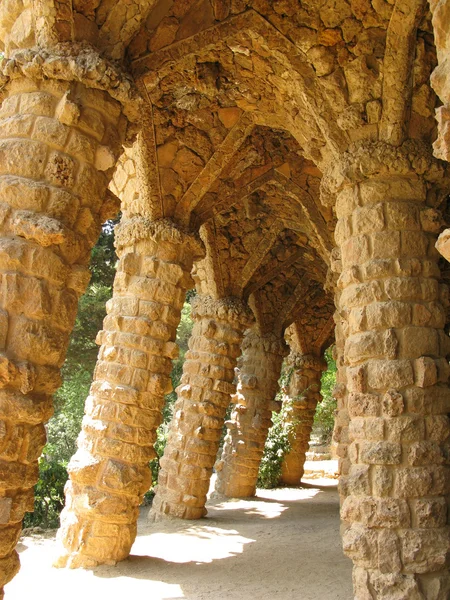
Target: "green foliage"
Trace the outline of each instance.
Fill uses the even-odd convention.
[[[68,477],[66,469],[62,464],[52,460],[48,461],[46,457],[42,456],[39,462],[39,480],[35,487],[34,512],[26,514],[24,520],[24,527],[39,526],[45,528],[56,528],[59,524],[59,515],[64,505],[64,486]]]
[[[269,430],[259,471],[257,486],[264,489],[276,487],[280,480],[283,458],[290,450],[290,441],[298,422],[283,424],[285,411],[289,409],[289,404],[283,396],[283,389],[288,386],[294,369],[285,361],[283,365],[279,383],[280,392],[276,395],[278,400],[285,400],[282,410],[279,414],[272,413],[272,426]],[[336,382],[336,364],[332,356],[332,347],[325,352],[328,369],[323,373],[321,392],[323,398],[316,410],[313,432],[320,437],[322,443],[329,443],[333,432],[336,402],[332,396],[332,391]]]
[[[76,440],[79,433],[84,412],[84,403],[89,391],[92,374],[88,369],[78,369],[70,370],[67,364],[63,371],[63,385],[58,391],[55,398],[56,409],[53,417],[47,425],[47,443],[44,449],[43,458],[48,461],[59,463],[65,467],[76,450]]]
[[[284,408],[278,413],[272,413],[272,419],[273,425],[269,430],[265,445],[264,452],[260,465],[257,483],[257,487],[265,489],[271,489],[278,485],[281,474],[283,459],[290,449],[289,437],[292,431],[294,424],[287,426],[283,425]]]
[[[155,494],[155,487],[157,484],[158,476],[160,469],[160,459],[163,455],[167,441],[170,419],[164,422],[157,428],[157,439],[154,447],[157,455],[149,464],[152,476],[152,486],[146,493],[144,496],[144,505],[150,505]]]
[[[92,251],[90,268],[91,272],[91,280],[87,290],[80,300],[78,311],[63,371],[63,378],[72,377],[76,369],[81,368],[92,373],[97,358],[98,348],[95,342],[97,332],[101,329],[103,319],[105,315],[105,305],[112,295],[112,287],[116,269],[117,258],[114,247],[114,237],[113,233],[115,222],[108,221],[103,227],[99,240]]]
[[[327,370],[323,373],[321,383],[321,389],[322,401],[318,404],[315,415],[314,422],[313,434],[319,437],[321,443],[326,444],[330,444],[334,426],[335,414],[337,407],[337,403],[331,394],[336,383],[336,373],[337,369],[335,361],[332,356],[332,349],[331,347],[325,351],[325,357],[328,366]]]

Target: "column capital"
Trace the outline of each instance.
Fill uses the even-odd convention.
[[[237,297],[229,297],[216,300],[209,296],[198,295],[192,301],[192,316],[194,319],[207,318],[216,319],[220,321],[228,321],[241,329],[245,329],[251,326],[255,320],[252,312],[248,305]]]
[[[135,216],[120,223],[115,227],[115,245],[118,252],[125,248],[144,240],[151,240],[157,243],[167,241],[177,245],[184,245],[188,246],[192,253],[194,261],[203,258],[205,254],[205,250],[202,242],[197,233],[191,231],[168,218],[153,220],[145,216]]]
[[[85,87],[105,91],[123,107],[123,112],[130,122],[135,123],[140,122],[142,113],[141,108],[143,101],[131,76],[114,63],[101,56],[96,49],[86,42],[75,42],[73,43],[63,43],[51,48],[36,47],[16,50],[0,63],[0,87],[4,88],[8,83],[16,79],[25,77],[34,80],[53,80],[82,83]]]
[[[296,352],[291,352],[288,358],[288,362],[293,366],[295,370],[308,369],[318,371],[325,371],[327,368],[327,364],[324,358],[316,356],[309,354],[303,354]]]
[[[450,177],[447,171],[446,164],[433,156],[431,146],[418,140],[408,140],[398,147],[382,141],[363,140],[351,144],[347,151],[333,160],[325,170],[321,185],[321,202],[327,205],[333,205],[336,195],[344,188],[374,178],[381,179],[395,176],[404,177],[414,177],[427,185],[428,189],[436,187],[448,189],[450,185]]]
[[[262,347],[265,352],[278,355],[284,357],[289,354],[289,348],[284,339],[274,333],[270,333],[266,335],[261,335],[257,330],[253,329],[247,332],[243,340],[241,347],[243,352],[249,349]]]

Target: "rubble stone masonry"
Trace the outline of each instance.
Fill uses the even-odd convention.
[[[237,391],[233,398],[234,407],[230,419],[226,424],[228,430],[225,440],[221,458],[216,465],[217,474],[216,491],[228,497],[250,497],[255,495],[259,467],[271,421],[272,411],[275,407],[274,399],[277,392],[282,362],[288,351],[285,342],[274,334],[262,336],[257,330],[251,329],[246,333],[242,345],[242,356],[238,359],[239,370]]]

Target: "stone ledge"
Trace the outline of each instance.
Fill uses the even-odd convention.
[[[106,92],[123,106],[124,113],[131,123],[138,123],[141,118],[141,108],[143,101],[131,77],[120,69],[117,65],[100,56],[96,50],[86,42],[59,44],[50,51],[45,49],[36,47],[13,52],[11,57],[3,60],[0,65],[0,82],[1,88],[5,87],[9,80],[25,76],[33,80],[54,79],[68,81],[77,81],[89,88],[98,89]]]
[[[364,140],[350,145],[349,149],[338,159],[334,160],[325,173],[321,182],[321,202],[326,205],[334,205],[335,199],[335,194],[346,186],[372,178],[390,177],[394,175],[405,176],[413,176],[417,179],[420,178],[429,184],[433,184],[446,189],[450,188],[450,179],[447,173],[445,163],[433,157],[431,147],[419,140],[409,140],[397,147],[387,143],[379,141]]]
[[[217,319],[219,321],[229,322],[234,325],[245,328],[250,327],[254,321],[254,317],[250,307],[237,297],[231,297],[215,300],[209,296],[196,296],[192,301],[192,316],[194,319],[207,318]]]
[[[203,244],[198,236],[172,221],[171,219],[165,218],[153,221],[147,217],[135,216],[118,224],[115,230],[115,245],[118,250],[136,243],[142,240],[153,239],[155,242],[166,241],[179,245],[189,245],[195,260],[203,258],[205,253]]]

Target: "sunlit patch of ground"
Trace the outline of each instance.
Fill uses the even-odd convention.
[[[54,535],[23,538],[19,547],[22,565],[21,573],[6,587],[6,600],[136,600],[345,600],[351,599],[351,562],[342,555],[339,533],[339,504],[335,479],[320,478],[306,482],[299,488],[281,488],[273,490],[258,490],[257,497],[251,499],[209,500],[207,518],[197,521],[168,521],[149,523],[145,509],[140,518],[137,538],[130,557],[115,567],[107,566],[88,571],[80,570],[59,570],[51,567],[55,554]]]

